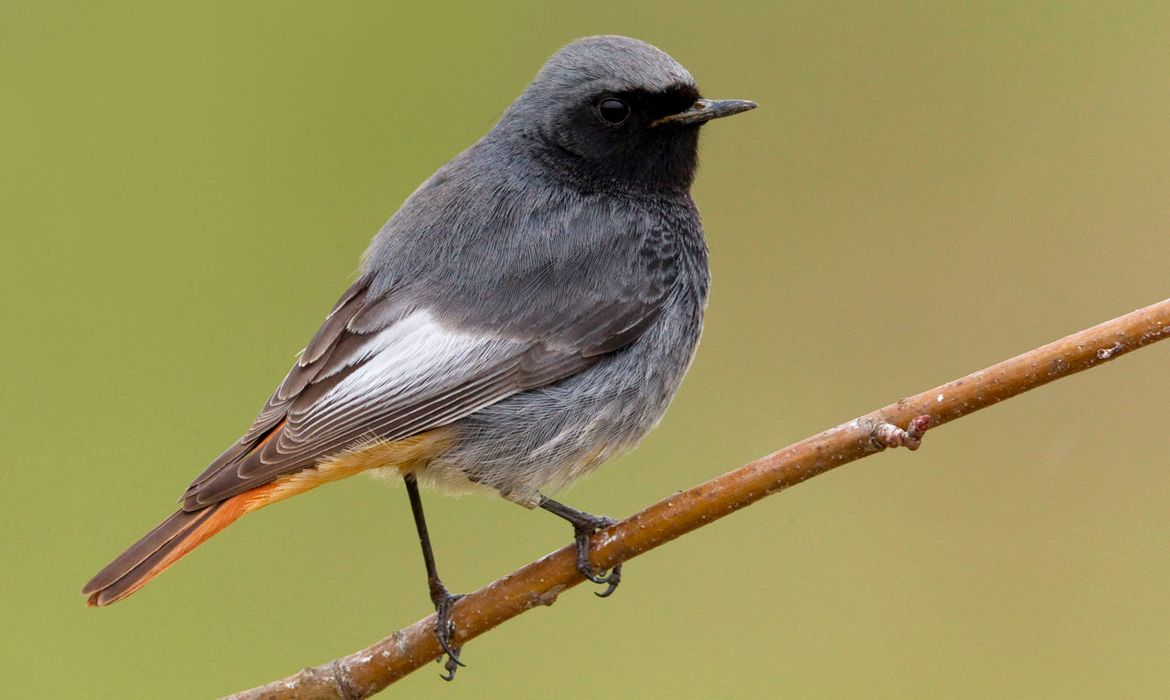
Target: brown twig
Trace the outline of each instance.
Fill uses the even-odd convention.
[[[1170,337],[1170,303],[1167,299],[1023,354],[944,385],[907,398],[792,445],[703,484],[674,495],[594,535],[590,556],[595,566],[607,569],[725,516],[760,499],[846,463],[897,445],[915,449],[927,427],[940,425],[1052,381],[1104,363],[1143,346]],[[436,619],[432,615],[356,653],[321,666],[309,668],[280,681],[230,696],[237,700],[366,698],[439,657],[441,650],[433,631]],[[454,608],[453,619],[457,627],[456,644],[462,644],[532,607],[554,603],[559,593],[583,581],[574,564],[574,549],[569,545],[461,599]]]

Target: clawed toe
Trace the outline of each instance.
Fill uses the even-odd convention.
[[[593,576],[583,571],[582,573],[593,582],[599,584],[606,584],[607,588],[603,591],[595,591],[594,594],[598,597],[605,598],[610,596],[616,589],[621,581],[622,564],[619,564],[609,571],[607,575],[603,576]]]
[[[436,604],[436,618],[435,635],[447,658],[444,664],[445,672],[440,677],[447,681],[453,680],[458,667],[467,666],[458,658],[462,647],[452,645],[455,636],[456,628],[454,623],[450,618],[451,611],[453,604],[464,596],[446,594]]]
[[[621,582],[622,565],[619,564],[609,571],[603,570],[595,570],[589,560],[589,539],[591,535],[600,530],[615,524],[614,520],[607,517],[594,515],[574,509],[551,499],[542,496],[539,502],[540,507],[570,522],[574,529],[574,540],[576,548],[576,568],[587,580],[600,585],[606,585],[606,590],[594,593],[602,598],[610,596]]]
[[[574,523],[574,537],[576,548],[576,565],[578,570],[587,580],[600,585],[606,585],[606,590],[594,593],[599,597],[605,598],[612,594],[620,583],[622,564],[618,565],[608,572],[604,570],[598,571],[594,568],[589,560],[589,537],[596,532],[616,523],[612,519],[602,516],[590,516],[590,518],[579,523]]]

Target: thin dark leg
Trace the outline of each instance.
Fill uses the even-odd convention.
[[[607,597],[615,591],[621,580],[622,564],[616,565],[608,574],[603,570],[597,573],[589,561],[588,551],[590,534],[616,523],[608,517],[594,515],[572,508],[554,500],[541,496],[539,507],[568,521],[574,527],[574,538],[576,546],[576,564],[579,571],[584,577],[595,583],[608,585],[604,592],[594,592],[600,597]]]
[[[416,478],[413,473],[407,473],[404,478],[421,546],[426,569],[430,598],[436,609],[437,619],[435,634],[448,659],[444,667],[447,673],[440,676],[445,680],[449,681],[453,680],[457,667],[466,665],[459,658],[461,647],[451,645],[456,629],[450,618],[452,605],[463,596],[450,594],[439,578],[430,541]]]

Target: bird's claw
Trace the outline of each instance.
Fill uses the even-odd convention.
[[[436,604],[436,618],[435,635],[447,659],[444,664],[445,673],[439,676],[446,681],[452,681],[458,668],[466,665],[460,659],[461,646],[452,645],[456,631],[456,627],[450,616],[453,604],[464,596],[458,595],[444,594]],[[442,660],[442,655],[438,660]]]
[[[606,585],[606,590],[594,594],[603,598],[610,596],[620,584],[622,565],[619,564],[609,571],[604,570],[596,571],[589,560],[589,538],[593,533],[617,523],[612,519],[602,516],[591,516],[589,520],[574,524],[574,528],[576,551],[576,566],[579,572],[588,580],[594,583]]]

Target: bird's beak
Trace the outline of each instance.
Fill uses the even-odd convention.
[[[748,100],[719,100],[699,99],[689,108],[681,112],[663,117],[650,123],[651,127],[669,123],[678,124],[702,124],[713,119],[729,116],[751,110],[759,106],[755,102]]]

